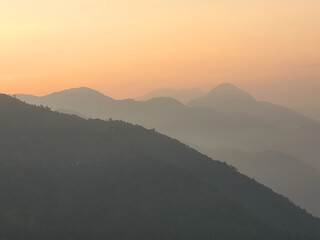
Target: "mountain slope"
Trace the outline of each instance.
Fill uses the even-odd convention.
[[[1,181],[0,188],[2,195],[0,199],[0,237],[4,239],[165,239],[276,239],[320,239],[320,222],[279,195],[239,173],[225,164],[215,161],[172,139],[144,128],[117,121],[86,120],[73,116],[51,112],[47,108],[31,106],[4,95],[0,95],[0,156],[0,175]]]
[[[320,121],[320,105],[315,105],[311,106],[305,106],[295,107],[297,111],[305,115],[306,116],[307,116],[318,121]]]
[[[265,102],[260,102],[255,100],[252,96],[231,84],[222,84],[213,89],[206,95],[197,99],[190,101],[188,105],[194,107],[204,107],[226,112],[240,112],[248,114],[264,120],[273,125],[279,127],[283,129],[289,129],[301,126],[313,121],[296,112],[287,108]]]
[[[252,153],[223,149],[215,149],[211,150],[201,150],[214,159],[218,159],[234,166],[242,173],[257,180],[259,182],[269,187],[275,191],[289,198],[296,204],[307,210],[316,216],[320,217],[320,187],[320,171],[304,162],[290,155],[275,151],[268,151]]]

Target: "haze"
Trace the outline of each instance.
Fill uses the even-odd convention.
[[[55,240],[59,239],[96,240],[184,239],[255,240],[320,240],[320,60],[320,0],[314,0],[130,0],[0,0],[0,213],[0,240]]]
[[[300,0],[222,1],[194,0],[176,1],[159,0],[149,1],[105,1],[93,0],[45,1],[35,0],[29,1],[13,0],[0,2],[0,82],[2,92],[42,95],[55,91],[80,86],[91,87],[115,98],[137,97],[151,90],[162,88],[188,88],[199,87],[205,90],[224,82],[230,82],[254,94],[259,99],[286,105],[299,104],[311,105],[320,99],[318,92],[320,88],[320,30],[318,26],[320,21],[320,2],[316,0]]]

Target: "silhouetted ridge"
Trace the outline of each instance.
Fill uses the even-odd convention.
[[[36,98],[38,105],[50,106],[54,110],[67,113],[72,113],[87,118],[113,119],[122,120],[141,125],[147,128],[156,130],[196,147],[200,149],[211,149],[224,148],[250,152],[269,150],[275,150],[293,155],[304,161],[319,167],[318,155],[319,156],[320,127],[318,123],[311,127],[310,120],[286,108],[268,103],[251,100],[235,100],[222,94],[217,98],[211,96],[207,104],[202,103],[194,107],[185,106],[169,98],[157,98],[151,101],[117,100],[106,100],[105,97],[100,98],[82,97],[78,99],[71,94],[68,98],[59,96],[54,97],[48,101],[44,98]],[[288,197],[291,197],[292,201],[309,210],[313,214],[320,216],[320,207],[316,201],[319,190],[315,176],[309,181],[302,181],[296,188],[294,182],[289,180],[291,191],[283,191],[284,187],[281,187],[287,178],[300,178],[299,174],[303,171],[296,171],[291,175],[284,175],[277,171],[280,175],[273,177],[284,180],[274,183],[265,178],[260,178],[249,171],[243,173],[249,173],[261,182],[269,186]],[[236,92],[238,97],[242,91],[231,85],[223,85],[214,90],[220,92]],[[308,187],[309,191],[305,191],[302,182],[309,183]],[[212,157],[216,156],[212,150]],[[30,103],[34,103],[31,98]],[[314,191],[314,196],[310,195]]]
[[[285,198],[239,173],[226,164],[211,159],[177,141],[153,131],[119,121],[86,120],[71,115],[55,113],[44,107],[31,106],[10,97],[0,95],[0,177],[1,181],[0,216],[0,238],[13,240],[27,239],[38,240],[75,239],[82,240],[95,239],[132,240],[145,239],[166,240],[171,239],[268,240],[293,240],[308,239],[317,240],[320,236],[320,221],[292,204]]]
[[[320,217],[320,209],[319,205],[320,199],[320,170],[293,156],[276,151],[266,151],[253,153],[223,149],[213,149],[209,151],[203,150],[205,152],[210,156],[232,165],[236,167],[241,173],[253,178],[259,182],[264,184],[272,189],[276,192],[285,195],[296,204],[304,208],[315,216]]]

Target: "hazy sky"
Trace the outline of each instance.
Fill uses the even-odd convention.
[[[290,101],[320,101],[320,33],[320,0],[161,0],[31,0],[0,0],[0,91],[8,93],[26,93],[40,95],[67,88],[82,86],[88,86],[116,98],[135,97],[153,89],[166,87],[179,88],[188,88],[199,87],[205,90],[223,82],[231,82],[251,92],[260,99],[284,103]]]

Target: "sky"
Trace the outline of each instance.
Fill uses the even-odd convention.
[[[8,94],[19,93],[43,95],[64,89],[83,86],[93,88],[117,99],[136,97],[154,89],[163,88],[191,88],[198,87],[206,91],[221,83],[227,82],[232,83],[250,92],[259,99],[285,104],[320,103],[320,11],[320,0],[314,0],[163,0],[45,0],[0,0],[0,91]]]

